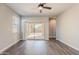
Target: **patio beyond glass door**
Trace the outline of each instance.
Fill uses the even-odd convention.
[[[37,22],[39,23],[33,22],[27,22],[29,23],[25,23],[25,39],[44,39],[45,36],[43,35],[45,34],[44,27],[44,23]]]

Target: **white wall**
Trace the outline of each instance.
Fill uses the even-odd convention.
[[[57,22],[56,35],[57,40],[58,40],[65,43],[66,44],[78,50],[79,50],[79,4],[76,4],[70,8],[62,13],[57,17],[57,21],[55,22]]]
[[[19,16],[5,5],[4,4],[0,4],[0,53],[6,49],[14,44],[18,41],[20,40],[16,37],[19,36],[17,34],[12,32],[12,20],[13,22],[12,18],[13,16],[17,17],[18,20],[19,18]]]
[[[48,17],[44,17],[38,16],[36,17],[22,17],[22,21],[23,20],[27,22],[45,22],[45,40],[49,40],[49,21]],[[23,29],[22,29],[23,31],[25,30]],[[24,32],[22,33],[24,34]],[[24,39],[24,35],[23,36]],[[22,25],[22,27],[23,27],[23,26]]]

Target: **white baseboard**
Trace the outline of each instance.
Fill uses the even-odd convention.
[[[57,39],[59,41],[65,44],[78,51],[79,51],[79,49],[65,42],[61,40]]]
[[[16,41],[13,43],[12,43],[4,48],[5,49],[0,50],[0,55],[2,53],[9,48],[21,40],[18,40]]]

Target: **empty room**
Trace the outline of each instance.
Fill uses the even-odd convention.
[[[79,23],[79,3],[0,3],[0,55],[79,55],[79,25],[78,27]]]

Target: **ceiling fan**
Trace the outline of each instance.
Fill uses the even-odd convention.
[[[38,7],[40,11],[40,13],[42,13],[42,9],[46,9],[51,10],[53,8],[51,7],[46,6],[46,3],[40,3],[38,6]]]

